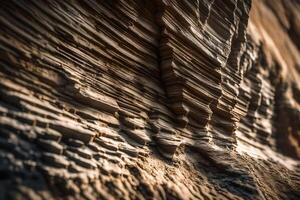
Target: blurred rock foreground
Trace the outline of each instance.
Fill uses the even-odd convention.
[[[300,199],[300,0],[295,0],[72,0],[68,1],[50,0],[11,0],[0,2],[0,199],[206,199]]]

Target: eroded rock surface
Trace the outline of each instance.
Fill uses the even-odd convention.
[[[300,76],[300,2],[296,0],[185,0],[106,0],[102,1],[84,0],[61,1],[55,0],[39,1],[29,0],[25,1],[11,0],[0,3],[0,199],[273,199],[300,199]]]

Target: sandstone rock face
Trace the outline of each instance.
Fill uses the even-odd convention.
[[[199,0],[105,0],[101,1],[85,0],[62,1],[56,0],[33,1],[11,0],[0,3],[0,199],[273,199],[300,199],[300,2],[296,0]]]

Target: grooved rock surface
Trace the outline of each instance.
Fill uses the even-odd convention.
[[[49,0],[40,1],[28,0],[12,0],[0,2],[0,199],[273,199],[300,199],[300,2],[296,0],[213,0],[73,0],[69,1]]]

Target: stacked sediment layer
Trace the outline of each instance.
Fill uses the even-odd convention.
[[[251,2],[242,0],[157,1],[137,0],[92,1],[88,0],[60,1],[53,0],[41,1],[23,1],[13,0],[0,3],[0,199],[55,199],[60,198],[97,199],[220,199],[299,198],[299,172],[297,168],[299,156],[299,86],[297,69],[300,65],[297,39],[299,18],[291,0],[287,5],[280,2],[271,6],[269,1],[252,2],[254,10],[250,16]],[[286,39],[281,43],[274,40],[270,41],[272,29],[265,26],[266,22],[256,17],[264,13],[265,8],[268,12],[267,17]],[[285,21],[280,17],[283,9],[290,13]],[[284,53],[283,46],[290,50]]]

